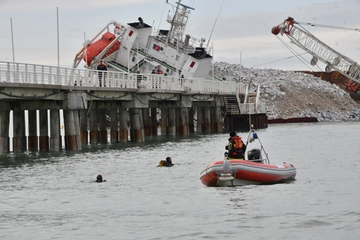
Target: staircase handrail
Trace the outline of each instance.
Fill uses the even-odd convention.
[[[257,114],[259,111],[260,97],[260,84],[258,84],[257,92],[256,95],[255,106],[257,107],[255,107]]]
[[[240,115],[242,112],[241,111],[240,104],[241,106],[241,101],[239,95],[239,90],[240,90],[239,88],[236,92],[236,97],[237,103],[239,110]]]

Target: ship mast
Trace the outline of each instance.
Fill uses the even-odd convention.
[[[175,13],[173,17],[168,16],[167,21],[169,24],[170,22],[171,27],[167,35],[166,43],[167,45],[169,41],[175,41],[175,40],[179,41],[183,41],[184,34],[188,19],[189,18],[190,10],[195,10],[195,9],[186,5],[182,4],[181,5],[181,0],[178,0],[176,8]],[[180,7],[181,6],[184,8],[180,9]]]

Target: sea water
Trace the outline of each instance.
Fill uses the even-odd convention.
[[[360,173],[359,122],[337,122],[269,125],[268,129],[262,129],[257,132],[271,163],[292,163],[297,169],[296,180],[290,183],[273,185],[254,185],[239,187],[213,188],[204,186],[199,179],[200,173],[211,162],[222,159],[229,134],[196,134],[185,137],[170,137],[160,136],[147,139],[145,143],[112,144],[104,145],[86,145],[83,150],[43,153],[4,154],[0,156],[0,239],[148,239],[340,239],[355,240],[360,239]],[[175,164],[172,168],[157,167],[160,160],[170,156]],[[103,183],[95,183],[97,174],[102,174],[107,181]],[[247,132],[239,132],[239,134],[246,142]]]

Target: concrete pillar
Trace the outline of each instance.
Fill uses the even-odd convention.
[[[151,132],[152,136],[157,136],[158,134],[158,128],[157,113],[157,109],[155,108],[151,108]]]
[[[38,144],[39,138],[37,132],[37,125],[38,127],[37,120],[37,111],[35,110],[28,110],[28,127],[29,125],[28,134],[28,151],[38,151]],[[41,128],[41,123],[40,126]]]
[[[9,129],[10,111],[8,110],[0,110],[0,154],[3,153],[7,153],[10,151],[9,146]]]
[[[62,150],[61,136],[60,133],[60,117],[59,110],[55,109],[51,110],[50,111],[50,117],[51,121],[50,128],[50,150],[53,151],[58,151]]]
[[[223,131],[223,124],[221,108],[222,107],[219,106],[215,107],[214,111],[215,131],[218,133],[222,133]]]
[[[151,121],[149,113],[149,109],[147,108],[143,108],[142,110],[143,124],[144,132],[145,136],[151,136],[152,131],[151,130]]]
[[[203,107],[197,107],[197,117],[196,132],[199,133],[203,133],[204,131],[204,111]]]
[[[80,122],[79,111],[77,110],[73,110],[74,116],[75,133],[76,137],[77,145],[77,150],[82,150],[82,144],[80,132]]]
[[[98,112],[99,131],[99,140],[100,144],[107,144],[108,140],[107,124],[106,115],[106,109],[99,109]]]
[[[99,126],[98,125],[97,113],[96,109],[91,109],[90,112],[90,143],[93,144],[97,144],[99,143],[98,136],[99,136],[98,131]]]
[[[129,109],[130,113],[130,121],[131,125],[130,130],[130,137],[132,142],[143,142],[145,141],[142,127],[143,123],[142,122],[142,113],[141,109],[134,108],[130,108],[132,109]]]
[[[141,136],[141,142],[145,142],[145,137],[144,128],[144,124],[143,113],[142,109],[139,109],[139,120],[140,124]]]
[[[176,126],[175,130],[176,128],[175,132],[175,136],[179,136],[182,135],[181,128],[181,108],[176,108],[175,111],[175,126]]]
[[[26,143],[25,128],[25,120],[24,111],[22,110],[13,110],[13,148],[14,152],[25,152],[27,149]]]
[[[210,107],[204,107],[204,115],[205,129],[205,133],[209,133],[213,132],[211,130],[211,114]]]
[[[169,108],[168,111],[168,135],[172,136],[176,136],[176,108]]]
[[[66,150],[78,150],[77,141],[76,131],[74,113],[75,110],[64,110],[64,114],[65,140],[65,146]]]
[[[83,109],[80,110],[78,110],[79,114],[80,124],[80,134],[81,142],[84,146],[85,145],[88,143],[88,122],[89,124],[87,112],[89,110]]]
[[[128,142],[128,120],[129,114],[127,110],[128,109],[122,108],[119,109],[120,113],[120,132],[120,142],[124,143]]]
[[[118,116],[118,112],[116,108],[112,108],[111,110],[110,108],[110,143],[117,143],[119,141],[118,132],[118,124],[119,120]]]
[[[188,123],[189,129],[189,133],[194,133],[194,109],[192,106],[191,108],[189,108],[188,115],[188,119],[189,125]]]
[[[184,136],[190,135],[189,134],[189,116],[188,109],[186,108],[181,108],[179,109],[180,121],[180,134]]]
[[[49,151],[49,142],[48,123],[48,111],[46,110],[39,110],[39,123],[40,127],[39,145],[39,151],[44,152]]]
[[[166,108],[161,108],[161,135],[168,135],[168,109]]]

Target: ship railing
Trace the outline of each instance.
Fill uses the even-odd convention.
[[[99,71],[95,70],[68,68],[33,64],[13,62],[6,62],[0,61],[0,82],[8,83],[29,84],[55,85],[83,87],[100,87],[100,82],[102,87],[116,88],[135,89],[140,88],[157,91],[157,90],[194,91],[201,93],[240,93],[244,92],[245,87],[238,83],[227,81],[223,81],[209,80],[197,78],[181,78],[156,74],[139,74],[116,71],[107,71],[99,76]]]
[[[234,82],[226,81],[228,82],[202,79],[198,78],[193,78],[191,79],[182,79],[182,84],[184,88],[184,90],[202,92],[202,91],[206,92],[210,92],[215,93],[213,92],[230,93],[237,93],[236,89],[240,89],[239,92],[242,93],[244,92],[240,92],[246,88],[240,84],[238,84]]]
[[[68,68],[33,64],[13,62],[6,62],[0,61],[0,82],[6,83],[35,84],[52,85],[73,86],[94,87],[99,86],[99,82],[101,81],[103,86],[106,85],[114,87],[116,86],[120,88],[137,88],[136,84],[136,80],[133,75],[125,72],[111,71],[107,71],[99,76],[99,71],[95,70],[83,69]]]
[[[189,37],[189,42],[186,46],[185,44],[185,40],[181,41],[174,40],[176,41],[176,43],[172,43],[170,39],[169,44],[173,45],[173,47],[178,47],[183,51],[187,53],[192,53],[194,52],[196,47],[204,47],[205,42],[205,38],[203,38],[199,39],[190,35],[189,34],[190,38]],[[165,42],[167,38],[167,35],[162,35],[158,29],[153,29],[151,36],[155,37],[157,40]],[[212,47],[208,46],[207,45],[206,51],[208,52],[212,51],[209,49]]]
[[[236,94],[237,92],[243,94],[245,91],[245,85],[240,84],[233,82],[229,82],[209,80],[198,78],[187,78],[169,77],[161,75],[155,74],[137,74],[138,84],[139,82],[139,88],[152,89],[154,90],[159,89],[171,90],[186,91],[196,92],[203,93],[231,93]]]
[[[132,52],[133,51],[142,55],[146,57],[147,59],[158,62],[160,64],[161,64],[174,71],[178,71],[174,67],[165,63],[161,60],[160,60],[153,56],[150,56],[148,53],[148,49],[140,44],[134,44],[132,48]],[[135,66],[132,68],[136,68],[136,64]]]
[[[188,43],[190,44],[186,45],[185,44],[185,43],[181,41],[178,41],[172,42],[171,38],[170,40],[167,44],[173,47],[178,49],[179,51],[184,53],[186,54],[190,54],[195,52],[195,47],[197,47],[192,44],[194,42],[192,41]],[[156,38],[159,41],[166,43],[167,38],[166,35],[160,35],[159,31],[153,31],[152,36]],[[135,50],[134,48],[133,50]]]
[[[146,47],[140,44],[136,44],[132,46],[132,51],[135,51],[137,53],[144,54],[142,55],[148,56],[148,51]]]

